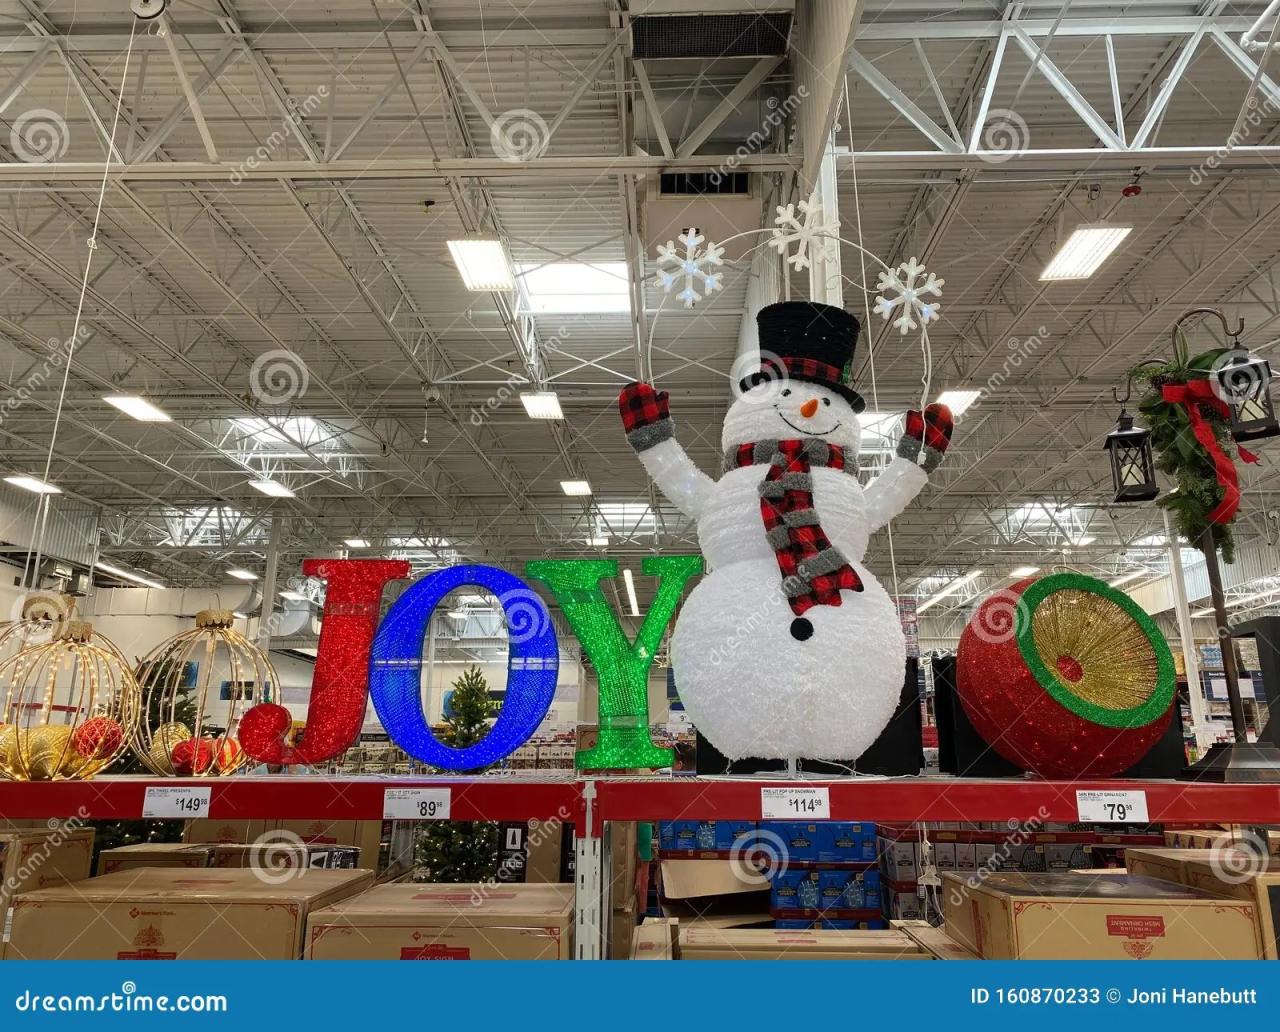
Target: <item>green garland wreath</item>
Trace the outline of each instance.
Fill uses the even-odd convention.
[[[1185,407],[1162,399],[1162,387],[1167,384],[1184,384],[1192,380],[1209,378],[1214,365],[1230,349],[1213,349],[1191,357],[1184,334],[1179,330],[1175,336],[1173,360],[1146,361],[1130,370],[1131,379],[1145,388],[1138,407],[1150,432],[1156,468],[1175,480],[1175,489],[1159,499],[1157,504],[1169,511],[1181,535],[1197,547],[1206,529],[1211,532],[1214,545],[1221,550],[1224,561],[1231,564],[1234,557],[1234,538],[1230,524],[1212,524],[1207,516],[1222,499],[1223,489],[1217,480],[1212,458],[1196,439]],[[1229,426],[1221,416],[1207,408],[1203,410],[1205,420],[1224,449],[1228,451],[1232,441]]]

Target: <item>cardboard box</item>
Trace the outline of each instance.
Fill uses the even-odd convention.
[[[369,871],[305,870],[283,881],[268,881],[249,870],[188,870],[180,868],[134,868],[65,886],[21,894],[15,901],[11,933],[4,959],[297,959],[301,950],[308,912],[369,888],[373,880]]]
[[[1131,874],[1102,878],[1064,874],[1029,875],[1009,872],[992,874],[972,886],[960,875],[943,875],[942,896],[948,935],[983,959],[1255,959],[1262,956],[1256,909],[1252,902],[1229,905],[1187,887]]]
[[[718,929],[705,926],[682,927],[680,931],[679,950],[680,960],[712,960],[735,959],[765,960],[872,959],[927,959],[927,955],[904,932],[892,930],[864,931],[757,929]]]
[[[1259,869],[1262,859],[1241,852],[1236,863],[1211,850],[1187,850],[1189,855],[1182,859],[1182,875],[1188,887],[1214,896],[1251,902],[1256,907],[1263,954],[1269,959],[1280,959],[1280,862],[1272,858],[1263,869]]]
[[[1210,861],[1215,857],[1223,857],[1223,851],[1213,849],[1143,848],[1127,848],[1124,852],[1126,870],[1131,874],[1149,877],[1189,886],[1186,871],[1188,863],[1194,860]]]
[[[260,839],[270,829],[274,828],[275,823],[263,820],[228,820],[196,819],[185,822],[183,839],[184,843],[251,843]]]
[[[889,880],[902,883],[912,883],[916,881],[919,873],[918,862],[918,842],[906,839],[891,839],[880,837],[879,842],[883,873]]]
[[[918,920],[924,917],[924,903],[915,889],[890,891],[883,895],[883,902],[884,912],[891,918],[897,920]]]
[[[328,845],[351,845],[359,847],[362,865],[369,870],[380,870],[383,822],[347,820],[338,821],[310,820],[282,820],[274,823],[273,830],[297,835],[304,843]]]
[[[613,821],[608,824],[610,838],[611,882],[610,896],[612,908],[634,914],[637,908],[636,867],[638,858],[637,827],[635,822],[621,822]]]
[[[99,855],[96,872],[100,876],[121,870],[144,867],[208,868],[212,863],[214,847],[209,845],[178,843],[141,843],[101,851]]]
[[[674,918],[648,917],[636,927],[631,952],[631,960],[674,960],[676,941],[679,930],[679,921]]]
[[[92,856],[95,833],[91,828],[58,827],[50,828],[46,822],[43,827],[0,833],[0,920],[2,923],[11,903],[21,893],[89,878],[91,872]]]
[[[377,886],[362,894],[313,911],[307,923],[305,959],[371,959],[396,960],[569,959],[572,955],[573,887],[554,884],[509,884],[443,885],[402,883]]]
[[[945,930],[933,926],[922,920],[894,921],[890,927],[899,928],[915,941],[922,949],[936,959],[943,960],[978,960],[975,954],[946,935]]]
[[[702,897],[757,893],[768,888],[768,883],[762,879],[750,878],[741,865],[729,860],[711,859],[665,859],[659,862],[662,896],[676,900]]]
[[[257,845],[235,844],[220,844],[212,846],[211,867],[221,869],[249,868],[276,871],[283,871],[298,868],[327,869],[356,869],[361,867],[361,850],[356,846],[308,844],[296,845],[279,842]]]

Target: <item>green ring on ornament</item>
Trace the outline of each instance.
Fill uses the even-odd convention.
[[[1132,728],[1144,726],[1164,715],[1172,703],[1176,688],[1176,677],[1173,658],[1164,637],[1146,612],[1129,596],[1092,577],[1076,573],[1059,573],[1038,579],[1022,592],[1021,599],[1026,604],[1028,616],[1016,633],[1016,640],[1022,656],[1037,681],[1055,701],[1074,714],[1093,723],[1112,728]],[[1099,596],[1115,604],[1135,621],[1155,653],[1157,669],[1154,690],[1145,701],[1131,708],[1120,710],[1107,708],[1088,701],[1075,694],[1044,661],[1035,645],[1032,616],[1040,603],[1057,591],[1075,590]]]

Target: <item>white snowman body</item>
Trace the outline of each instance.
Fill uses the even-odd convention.
[[[672,657],[677,689],[694,725],[727,757],[856,759],[874,742],[893,715],[902,690],[905,671],[905,644],[894,602],[862,562],[871,534],[904,508],[928,480],[918,464],[898,457],[865,489],[851,472],[812,465],[813,502],[822,530],[855,570],[864,590],[840,592],[841,605],[816,604],[803,613],[814,629],[810,638],[798,641],[791,629],[796,616],[787,599],[775,554],[767,540],[758,491],[770,467],[762,463],[728,470],[717,482],[702,474],[673,439],[641,453],[641,459],[663,492],[695,519],[708,572],[685,601],[673,632]],[[738,397],[725,419],[722,444],[726,454],[745,443],[813,438],[843,447],[851,467],[856,460],[862,432],[852,406],[840,395],[824,387],[793,381],[760,384]]]

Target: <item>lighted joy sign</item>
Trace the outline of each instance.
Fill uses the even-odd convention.
[[[501,569],[485,565],[457,566],[431,573],[409,587],[378,622],[381,595],[388,581],[408,576],[408,563],[382,560],[306,560],[303,573],[326,580],[327,592],[305,732],[293,748],[283,740],[292,723],[288,710],[276,704],[258,704],[243,715],[239,730],[240,743],[255,760],[276,764],[316,763],[337,756],[354,742],[362,724],[369,695],[390,738],[416,759],[447,770],[470,770],[494,764],[524,743],[542,722],[555,694],[559,652],[557,636],[546,606],[525,581]],[[599,739],[596,746],[577,755],[580,769],[647,767],[669,764],[671,752],[654,746],[648,736],[647,680],[656,650],[689,579],[703,569],[700,556],[644,558],[641,572],[659,577],[658,592],[634,642],[629,641],[600,587],[601,578],[617,576],[617,563],[605,560],[565,560],[529,562],[526,575],[547,583],[596,670],[599,678]],[[484,740],[462,750],[445,746],[433,736],[421,706],[422,651],[433,612],[446,594],[465,585],[483,588],[497,596],[507,619],[509,644],[506,696],[497,721]]]

